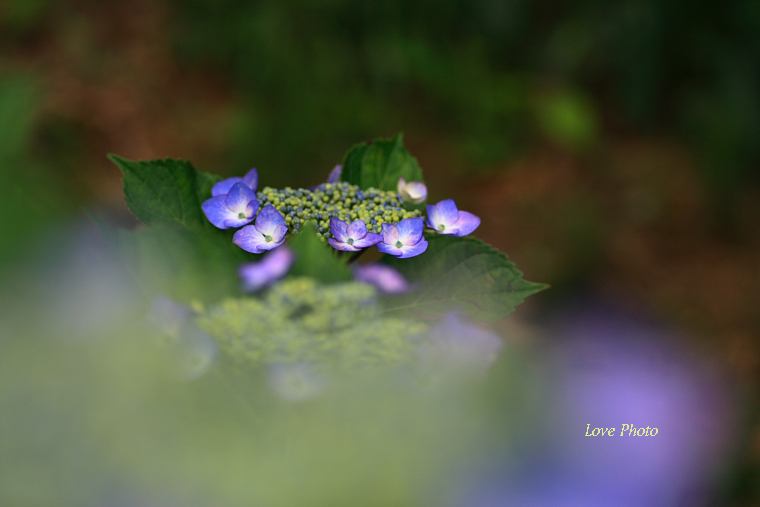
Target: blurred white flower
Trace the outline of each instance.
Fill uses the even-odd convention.
[[[405,201],[416,204],[420,204],[426,200],[428,192],[425,184],[421,182],[408,182],[402,177],[398,180],[397,189],[398,193],[403,197]]]

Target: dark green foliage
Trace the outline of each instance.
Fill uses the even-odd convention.
[[[203,230],[188,231],[166,226],[157,226],[133,231],[120,230],[120,240],[128,265],[133,272],[133,278],[147,296],[163,295],[184,303],[196,300],[206,303],[211,303],[227,297],[241,294],[241,284],[237,271],[243,263],[253,261],[257,257],[235,246],[231,241],[232,235],[223,231]]]
[[[162,225],[179,226],[188,230],[208,229],[213,227],[205,217],[200,205],[211,196],[211,187],[222,178],[196,170],[188,161],[168,159],[134,162],[113,154],[108,157],[122,170],[125,196],[127,204],[136,217],[147,225]]]
[[[34,146],[36,132],[35,125],[39,112],[40,90],[32,76],[7,74],[0,71],[0,188],[4,189],[0,203],[0,270],[5,263],[22,259],[26,255],[22,252],[27,243],[47,228],[57,224],[51,223],[51,216],[64,217],[75,208],[72,202],[70,181],[55,174],[52,169],[61,164],[61,160],[51,161],[41,161]]]
[[[470,237],[455,237],[438,235],[430,238],[427,251],[422,255],[407,259],[401,259],[385,256],[383,261],[399,270],[409,281],[418,287],[413,293],[388,299],[387,311],[409,314],[424,318],[435,318],[450,312],[464,313],[475,320],[493,322],[511,313],[525,298],[549,286],[524,280],[521,273],[506,255],[481,241]]]
[[[211,187],[221,178],[195,169],[188,161],[170,159],[134,162],[112,154],[108,156],[124,173],[124,189],[127,203],[131,211],[150,228],[133,231],[122,231],[120,238],[137,281],[147,295],[162,294],[184,302],[195,300],[211,302],[240,293],[240,283],[237,273],[240,264],[257,258],[232,243],[233,231],[218,230],[207,220],[200,206],[211,196]]]
[[[417,181],[422,182],[422,171],[417,161],[403,145],[403,133],[398,133],[393,139],[378,139],[373,142],[357,144],[347,152],[343,161],[342,180],[360,186],[363,190],[372,187],[382,190],[396,190],[399,178],[403,177],[408,181]]]
[[[297,255],[297,259],[291,271],[292,276],[306,276],[314,278],[324,283],[332,283],[350,280],[351,274],[346,264],[346,257],[339,258],[337,251],[331,248],[324,239],[319,238],[314,228],[316,223],[312,221],[306,223],[302,228],[300,233],[293,238],[288,244]]]

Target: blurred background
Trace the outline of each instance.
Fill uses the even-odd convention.
[[[669,498],[668,505],[760,505],[760,211],[760,3],[752,0],[702,3],[647,0],[512,0],[322,1],[166,0],[95,1],[4,0],[0,5],[0,189],[0,279],[6,279],[35,251],[60,249],[87,212],[113,225],[136,226],[124,202],[118,169],[105,158],[110,151],[130,159],[185,158],[204,171],[230,176],[258,167],[261,185],[305,187],[319,183],[354,143],[405,131],[405,144],[423,166],[432,202],[452,196],[461,207],[483,217],[477,236],[506,252],[531,281],[551,283],[552,288],[532,298],[498,327],[519,342],[536,345],[548,355],[575,357],[585,346],[596,352],[566,371],[603,366],[601,371],[618,372],[617,362],[635,356],[632,379],[645,372],[686,383],[670,390],[656,386],[637,394],[645,399],[667,392],[681,400],[684,390],[713,400],[673,413],[676,428],[692,410],[719,418],[682,445],[689,447],[719,432],[721,452],[702,482],[710,489]],[[640,358],[642,339],[658,362],[666,357],[688,362],[686,377]],[[524,495],[514,505],[562,505]],[[491,491],[481,505],[504,505],[504,495]],[[8,309],[20,304],[12,290],[1,296]],[[83,272],[94,273],[87,255],[77,261]],[[101,278],[104,292],[119,282]]]

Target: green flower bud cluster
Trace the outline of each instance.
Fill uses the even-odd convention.
[[[256,194],[261,207],[271,204],[282,213],[290,230],[297,233],[301,226],[309,220],[315,220],[318,236],[325,240],[332,236],[330,232],[330,218],[336,217],[348,223],[361,219],[367,226],[369,232],[382,233],[382,223],[395,224],[406,218],[418,217],[422,214],[420,210],[409,211],[404,208],[404,200],[397,191],[384,191],[373,188],[362,190],[359,186],[343,182],[321,184],[312,190],[287,188],[281,189],[265,187]]]
[[[217,341],[223,351],[240,363],[256,366],[272,363],[309,361],[324,367],[351,369],[367,366],[391,365],[411,360],[417,343],[427,330],[427,325],[401,319],[381,316],[376,290],[373,286],[358,282],[350,282],[324,286],[311,278],[298,277],[287,279],[277,284],[261,298],[228,299],[199,317],[197,324]]]

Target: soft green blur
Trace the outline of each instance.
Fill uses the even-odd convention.
[[[468,471],[484,453],[504,448],[521,427],[520,443],[527,444],[535,433],[524,429],[535,425],[538,384],[527,388],[516,379],[527,380],[530,369],[518,366],[516,349],[507,351],[489,377],[482,371],[470,378],[442,371],[440,377],[419,378],[406,364],[326,372],[326,385],[304,400],[280,396],[265,368],[238,368],[222,355],[207,369],[189,379],[176,353],[147,322],[145,302],[121,277],[119,263],[107,257],[101,263],[89,262],[86,269],[77,273],[76,261],[60,265],[89,285],[113,274],[109,290],[99,294],[110,301],[102,304],[79,292],[68,276],[40,280],[38,275],[24,273],[14,286],[18,296],[39,301],[35,308],[7,302],[0,313],[6,331],[0,344],[0,493],[4,505],[99,506],[103,505],[336,506],[434,505],[455,493],[453,479]],[[300,341],[325,340],[303,328]],[[86,247],[73,255],[87,257]],[[352,344],[340,344],[350,353]],[[381,339],[396,340],[395,334]]]

